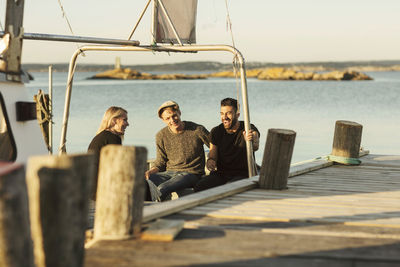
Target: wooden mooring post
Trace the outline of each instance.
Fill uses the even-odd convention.
[[[30,211],[32,237],[34,244],[34,254],[36,267],[51,267],[55,266],[76,267],[83,267],[85,233],[87,226],[88,209],[90,185],[95,175],[95,156],[91,154],[69,155],[64,155],[58,156],[37,156],[29,158],[26,178],[28,190]]]
[[[101,149],[100,157],[95,217],[94,228],[94,240],[108,239],[115,240],[121,240],[139,236],[141,230],[141,226],[145,189],[144,175],[147,164],[147,149],[143,147],[124,146],[116,145],[109,145]]]
[[[22,266],[30,267],[34,267],[33,250],[33,246],[31,236],[29,216],[29,208],[27,191],[25,179],[25,171],[23,165],[20,164],[4,163],[0,165],[0,266],[5,267],[18,267]]]
[[[259,182],[260,188],[281,190],[287,188],[287,181],[289,173],[290,165],[294,147],[296,132],[291,130],[281,129],[269,129],[266,141],[262,165],[259,177]]]
[[[359,159],[358,161],[359,155],[362,133],[362,125],[355,122],[348,121],[342,120],[338,120],[335,125],[335,129],[333,143],[332,152],[330,156],[329,155],[330,160],[340,163],[349,165],[358,164],[360,163]]]

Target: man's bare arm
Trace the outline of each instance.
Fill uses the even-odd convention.
[[[245,140],[252,141],[253,146],[253,150],[256,151],[259,149],[259,136],[257,131],[249,130],[249,132],[247,135],[245,130],[243,133]]]
[[[208,156],[207,163],[206,161],[206,166],[209,171],[215,171],[217,168],[217,163],[218,157],[217,146],[211,143],[210,144],[210,150]]]

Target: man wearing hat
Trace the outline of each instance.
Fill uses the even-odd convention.
[[[204,173],[205,165],[204,144],[209,147],[209,133],[205,127],[190,121],[181,121],[181,112],[179,106],[176,102],[170,100],[163,103],[158,110],[158,116],[167,125],[156,134],[156,142],[157,156],[153,167],[144,174],[150,185],[155,184],[157,190],[151,190],[151,196],[153,201],[164,201],[173,192],[179,191],[188,188],[193,187]]]

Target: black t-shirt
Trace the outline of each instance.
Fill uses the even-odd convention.
[[[246,148],[246,142],[243,135],[244,127],[244,122],[239,120],[239,127],[237,131],[233,133],[227,133],[222,123],[211,130],[211,143],[217,146],[218,155],[217,166],[217,171],[219,175],[226,176],[242,176],[247,177],[248,175],[247,153]],[[251,123],[251,129],[257,132],[259,136],[261,136],[257,128]]]
[[[109,144],[117,144],[121,145],[122,143],[120,136],[117,135],[109,131],[105,130],[103,130],[103,131],[96,135],[91,142],[88,148],[88,151],[92,151],[92,152],[96,153],[97,156],[99,156],[101,148]]]
[[[88,151],[94,152],[96,157],[95,156],[96,173],[98,169],[100,152],[102,148],[103,147],[109,144],[116,144],[121,145],[122,143],[121,137],[109,131],[105,130],[103,130],[103,131],[96,135],[92,140],[88,148]],[[91,195],[91,199],[96,201],[97,185],[98,180],[97,173],[94,180],[92,184]]]

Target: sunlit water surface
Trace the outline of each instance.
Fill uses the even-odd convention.
[[[348,120],[357,122],[363,125],[362,146],[375,154],[400,154],[400,137],[400,72],[373,72],[368,74],[373,77],[373,81],[336,82],[332,81],[261,81],[254,79],[247,79],[251,122],[256,125],[261,133],[260,149],[256,153],[256,161],[261,164],[268,128],[283,128],[293,130],[297,133],[292,161],[293,163],[329,154],[331,152],[335,120]],[[179,103],[182,113],[182,119],[196,122],[203,125],[209,130],[220,123],[219,110],[220,100],[226,97],[237,97],[238,93],[237,82],[233,79],[221,79],[166,81],[144,81],[86,80],[95,73],[83,72],[75,74],[67,136],[67,149],[68,153],[85,152],[99,125],[104,112],[111,105],[121,106],[128,110],[129,126],[126,132],[124,144],[148,147],[149,158],[155,158],[155,134],[164,125],[157,115],[157,109],[162,102],[171,99]],[[53,73],[54,147],[58,150],[64,106],[67,73]],[[34,94],[39,88],[48,91],[48,73],[32,73],[36,80],[28,84]]]

